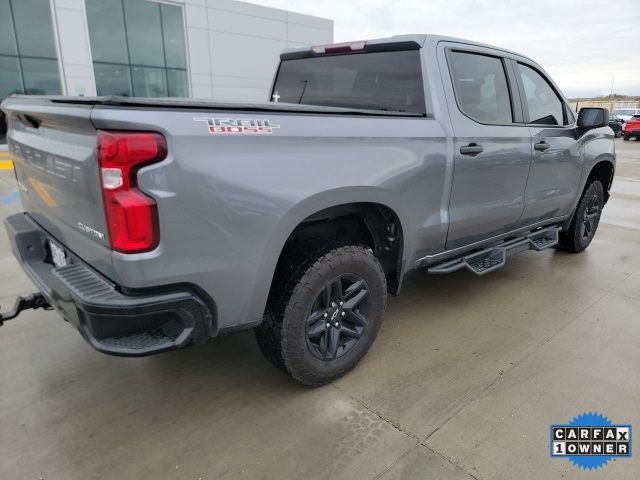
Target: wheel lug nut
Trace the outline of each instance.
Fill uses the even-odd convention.
[[[335,307],[334,308],[336,307],[336,303],[335,302],[331,302],[331,307]]]
[[[341,301],[339,304],[340,306],[344,305],[344,301]]]
[[[328,321],[326,324],[326,328],[330,328],[331,325]]]
[[[324,314],[324,318],[327,318],[328,317],[328,313],[326,311]]]
[[[339,325],[339,322],[335,322],[334,325],[335,327],[339,327],[340,323]]]
[[[346,314],[343,310],[341,313],[341,317],[342,315],[344,317]]]

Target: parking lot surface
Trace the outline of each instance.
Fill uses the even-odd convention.
[[[595,411],[604,414],[615,423],[630,423],[640,432],[640,146],[640,142],[617,140],[618,166],[611,199],[605,210],[595,240],[584,254],[574,255],[556,251],[528,252],[509,258],[505,267],[483,278],[465,272],[439,277],[420,271],[408,275],[401,296],[390,299],[385,322],[371,351],[355,370],[331,385],[315,389],[299,386],[264,360],[250,332],[215,339],[207,345],[140,359],[110,357],[93,350],[54,312],[29,311],[0,327],[0,478],[7,479],[322,479],[504,479],[607,478],[619,480],[640,478],[640,451],[633,458],[612,461],[599,471],[582,471],[566,460],[549,459],[549,424],[566,423],[579,413]],[[0,234],[0,304],[6,310],[16,295],[34,291],[13,257],[2,227]],[[0,215],[4,217],[21,209],[12,173],[0,171]]]

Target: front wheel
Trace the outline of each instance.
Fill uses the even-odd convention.
[[[386,302],[386,281],[382,268],[370,249],[362,246],[349,245],[326,250],[322,253],[311,254],[303,251],[291,256],[277,274],[264,321],[256,330],[256,337],[261,350],[270,361],[301,383],[314,386],[331,382],[354,367],[366,353],[376,337],[383,319]]]
[[[576,253],[580,252],[586,249],[594,238],[597,229],[604,204],[604,188],[600,181],[594,180],[585,190],[579,202],[570,225],[566,231],[561,232],[558,245],[559,249]]]

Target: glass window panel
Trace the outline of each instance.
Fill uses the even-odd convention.
[[[358,108],[402,112],[425,113],[425,104],[420,59],[420,54],[418,50],[367,53],[348,55],[336,55],[283,61],[280,66],[276,80],[274,92],[280,95],[280,101],[303,104]]]
[[[42,59],[22,58],[21,61],[26,94],[47,95],[57,95],[62,93],[57,60]]]
[[[97,95],[109,95],[132,96],[132,91],[129,66],[125,65],[121,65],[94,63],[94,73],[96,81]]]
[[[13,12],[19,53],[22,56],[35,56],[53,58],[57,58],[50,7],[50,2],[47,0],[20,0],[18,1],[12,1]]]
[[[100,62],[129,63],[126,39],[124,18],[121,0],[86,0],[86,5],[92,55],[94,61]]]
[[[186,48],[184,36],[183,11],[181,7],[144,0],[86,0],[97,89],[99,95],[119,94],[138,96],[188,96],[188,79],[186,69]]]
[[[0,0],[0,54],[13,55],[17,55],[17,50],[15,41],[15,37],[9,0]]]
[[[186,70],[172,69],[168,69],[167,73],[168,81],[168,95],[171,97],[188,97],[187,76]]]
[[[22,82],[19,67],[19,63],[17,57],[8,57],[0,56],[0,101],[13,93],[23,93]]]
[[[462,52],[452,52],[450,57],[452,74],[455,87],[455,94],[461,111],[471,118],[479,122],[487,124],[507,124],[512,122],[512,115],[510,97],[506,76],[503,65],[502,60],[496,57]]]
[[[533,69],[523,64],[518,64],[527,104],[523,107],[528,110],[529,118],[529,122],[533,124],[562,125],[564,121],[563,112],[564,111],[562,102],[550,85],[540,74]]]
[[[186,55],[184,31],[184,26],[181,7],[164,4],[161,4],[161,9],[165,50],[166,66],[176,68],[186,68]]]
[[[163,68],[141,67],[132,67],[133,87],[134,96],[143,97],[166,97],[167,93],[166,70]]]
[[[131,64],[164,67],[165,63],[163,47],[160,13],[160,6],[158,3],[145,0],[125,0],[124,4],[125,8],[125,20],[127,32]]]

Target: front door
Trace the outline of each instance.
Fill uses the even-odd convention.
[[[514,61],[514,67],[522,96],[524,119],[528,124],[533,140],[533,158],[525,195],[525,208],[520,223],[523,226],[532,224],[569,213],[577,198],[583,170],[583,162],[579,144],[576,139],[573,114],[559,95],[548,78],[533,65]]]
[[[451,249],[471,244],[514,229],[524,210],[524,194],[531,161],[531,133],[523,123],[519,97],[516,93],[514,74],[508,59],[504,58],[500,52],[491,49],[450,43],[445,45],[443,55],[446,59],[447,68],[450,78],[450,82],[445,81],[445,89],[454,132],[454,171],[449,208],[449,227],[446,248]]]

